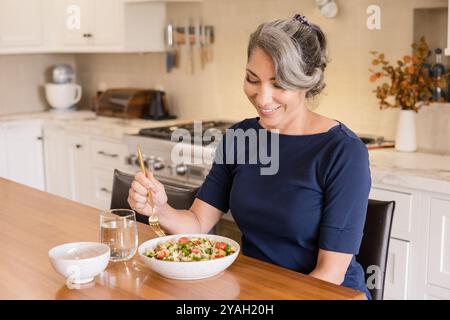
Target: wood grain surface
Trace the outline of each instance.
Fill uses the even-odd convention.
[[[65,243],[81,241],[99,241],[99,214],[100,210],[40,191],[0,178],[0,299],[196,299],[275,299],[365,299],[364,293],[329,283],[283,268],[241,255],[230,267],[220,274],[208,279],[192,281],[181,281],[166,279],[153,272],[141,262],[138,255],[126,262],[110,262],[106,270],[95,278],[94,282],[82,286],[78,289],[69,289],[65,284],[65,279],[52,268],[47,252],[53,247]],[[139,244],[155,236],[148,225],[138,224]]]

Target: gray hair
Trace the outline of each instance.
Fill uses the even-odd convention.
[[[248,60],[254,48],[261,48],[272,58],[275,68],[277,85],[284,89],[291,90],[295,90],[302,89],[307,91],[306,97],[311,98],[319,94],[325,88],[324,77],[324,71],[328,63],[327,52],[327,42],[326,37],[322,30],[317,26],[311,23],[305,24],[295,19],[286,19],[265,23],[260,25],[255,32],[251,34],[248,47]]]

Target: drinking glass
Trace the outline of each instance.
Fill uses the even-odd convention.
[[[126,209],[114,209],[106,211],[100,213],[100,242],[106,244],[110,247],[111,253],[110,260],[115,262],[120,261],[125,261],[131,259],[137,251],[138,243],[138,238],[136,218],[134,211]]]

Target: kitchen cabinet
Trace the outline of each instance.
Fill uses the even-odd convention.
[[[125,161],[127,150],[126,146],[118,140],[98,137],[78,131],[67,130],[62,126],[48,126],[44,131],[45,154],[47,191],[54,194],[102,209],[108,209],[110,204],[114,169],[119,169],[123,171],[131,171]]]
[[[44,128],[44,139],[46,178],[47,192],[86,204],[90,204],[89,151],[89,137],[81,133],[68,131],[61,127]]]
[[[15,47],[34,47],[41,46],[43,42],[43,4],[44,0],[0,0],[0,49]]]
[[[409,242],[392,238],[390,241],[385,281],[385,287],[384,300],[402,300],[407,299],[407,294],[409,254],[409,250],[410,246]]]
[[[430,224],[428,250],[428,261],[427,282],[432,285],[444,288],[450,290],[450,197],[444,198],[437,195],[432,195],[429,199],[429,218]]]
[[[166,2],[128,2],[121,0],[0,0],[0,54],[43,53],[134,52],[162,52],[166,50],[165,40],[166,12]]]
[[[77,133],[73,133],[68,131],[65,146],[68,156],[68,180],[70,183],[70,197],[72,200],[86,204],[90,203],[91,190],[90,186],[89,169],[89,145],[90,141],[88,135]]]
[[[44,139],[45,161],[46,185],[46,191],[53,194],[70,199],[71,197],[71,190],[70,186],[71,184],[68,180],[68,169],[69,157],[67,152],[65,152],[66,148],[66,139],[67,135],[64,128],[52,127],[44,128]]]
[[[116,168],[120,170],[126,169],[127,163],[126,165],[127,146],[119,141],[111,139],[104,139],[96,137],[92,137],[91,142],[90,161],[93,166],[104,169],[108,169],[113,170]]]
[[[123,4],[121,0],[65,0],[55,3],[56,9],[54,13],[56,18],[59,32],[58,40],[58,44],[62,46],[85,47],[112,46],[120,46],[121,32],[123,24],[122,13],[121,7]]]
[[[408,267],[410,263],[409,257],[411,233],[412,210],[417,204],[417,195],[406,191],[393,188],[391,187],[375,186],[371,188],[369,199],[384,201],[395,201],[395,209],[391,232],[391,236],[389,249],[385,281],[385,291],[384,295],[386,300],[402,300],[407,298],[408,271]]]
[[[113,177],[114,169],[118,169],[122,171],[129,172],[130,168],[126,162],[127,150],[127,146],[118,140],[101,138],[97,137],[92,137],[90,141],[91,145],[90,152],[90,157],[89,161],[91,170],[91,200],[91,204],[96,207],[104,210],[109,208],[111,200],[113,181]]]
[[[8,122],[1,125],[3,134],[0,135],[3,136],[1,149],[3,154],[1,158],[2,162],[2,175],[8,179],[45,191],[44,162],[42,138],[42,127],[40,121],[21,121],[19,122]]]
[[[412,192],[402,192],[398,190],[392,190],[385,188],[375,187],[371,189],[369,197],[371,199],[385,201],[395,201],[395,209],[392,227],[391,236],[399,239],[410,240],[411,236],[412,219],[413,209],[418,205],[418,199],[417,194],[413,194]]]
[[[166,50],[164,35],[166,20],[166,4],[162,2],[136,3],[127,3],[123,0],[66,0],[55,3],[54,18],[57,22],[57,34],[53,51],[61,52],[161,52]],[[71,15],[80,13],[80,29],[68,29],[67,22]],[[67,13],[68,6],[77,6],[79,11]]]
[[[395,200],[396,204],[388,257],[385,287],[385,299],[450,299],[450,190],[445,179],[416,176],[413,170],[409,173],[379,170],[371,168],[373,183],[369,198],[387,201]],[[415,165],[419,165],[428,159],[426,155],[417,155],[405,161],[405,154],[386,154],[386,162],[394,163],[401,171],[401,165],[411,167],[413,160]],[[444,169],[448,163],[447,159],[430,155],[428,165],[431,169],[427,173],[439,172]]]
[[[369,196],[370,199],[385,201],[395,201],[395,206],[394,217],[392,226],[385,281],[385,299],[392,300],[398,300],[409,299],[419,291],[418,284],[421,281],[418,276],[412,276],[420,268],[413,262],[419,260],[423,253],[420,252],[420,245],[416,244],[424,241],[416,236],[417,229],[421,224],[417,217],[422,214],[420,207],[422,198],[419,191],[413,190],[392,185],[383,185],[375,183],[372,187]]]
[[[106,169],[93,168],[91,172],[92,183],[91,196],[91,204],[95,207],[102,210],[108,210],[110,206],[112,193],[113,177],[113,171]]]
[[[450,300],[450,290],[434,286],[428,286],[425,293],[423,297],[423,299],[428,300]]]

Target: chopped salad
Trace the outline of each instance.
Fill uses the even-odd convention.
[[[165,261],[183,262],[202,261],[212,260],[228,256],[236,252],[236,248],[224,242],[211,240],[211,239],[195,237],[189,239],[188,237],[180,237],[177,242],[169,241],[158,245],[153,249],[146,250],[145,256]]]

